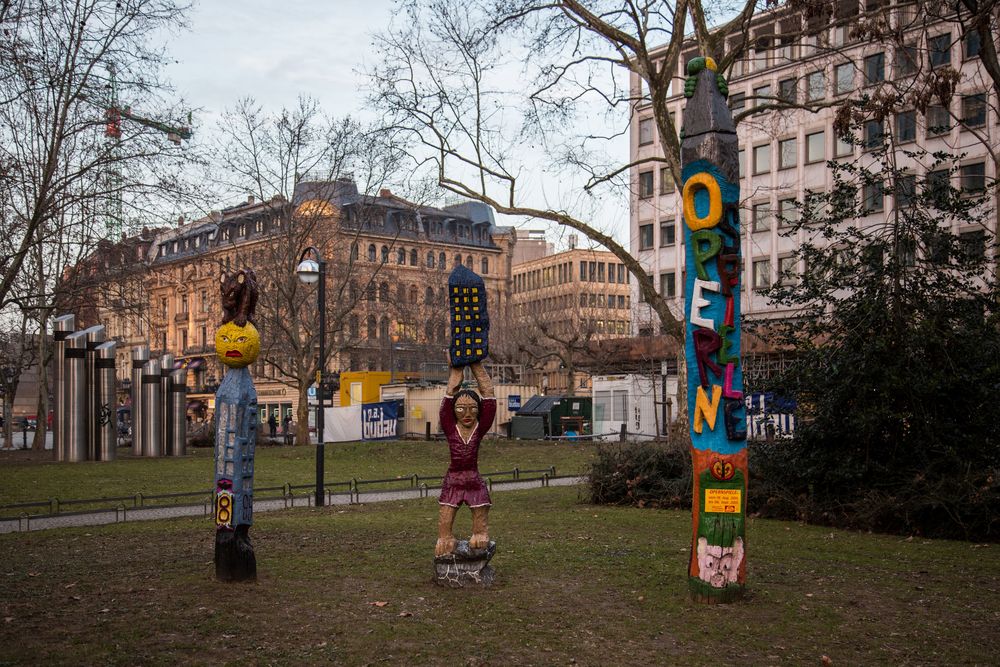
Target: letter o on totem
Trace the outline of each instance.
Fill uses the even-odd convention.
[[[723,210],[721,190],[715,178],[710,173],[703,172],[692,175],[685,181],[682,192],[684,218],[688,227],[693,231],[715,227],[721,219]],[[698,188],[703,188],[707,190],[709,197],[709,211],[707,217],[700,217],[695,210],[695,194]]]

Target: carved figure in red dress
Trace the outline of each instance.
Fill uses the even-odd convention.
[[[473,528],[469,543],[471,549],[484,549],[489,542],[488,527],[488,514],[491,502],[487,487],[478,470],[478,454],[481,440],[490,429],[495,419],[497,407],[492,383],[481,363],[477,362],[468,365],[477,383],[478,392],[467,389],[459,390],[464,376],[464,368],[451,367],[445,398],[442,401],[439,418],[450,449],[450,464],[440,493],[439,535],[435,549],[435,557],[453,553],[456,545],[453,529],[454,520],[461,503],[468,504],[472,512]]]

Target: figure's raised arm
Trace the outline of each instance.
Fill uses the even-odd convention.
[[[481,362],[476,362],[470,365],[470,367],[472,373],[477,382],[479,394],[484,398],[494,398],[494,389],[492,381],[489,375],[486,371]]]

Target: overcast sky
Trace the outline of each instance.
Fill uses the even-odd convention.
[[[164,72],[188,106],[198,109],[196,123],[201,134],[212,132],[221,113],[244,96],[252,96],[270,112],[293,106],[300,93],[317,98],[328,114],[364,116],[364,68],[375,63],[371,45],[373,34],[389,25],[394,7],[392,0],[283,0],[244,0],[238,3],[224,0],[198,0],[189,15],[190,29],[172,38],[167,46],[174,61]],[[627,245],[628,213],[619,205],[606,211],[604,228]],[[547,228],[544,222],[506,218],[497,222],[533,229]],[[564,247],[565,228],[553,227],[548,236]],[[560,183],[552,183],[548,188],[558,192]]]

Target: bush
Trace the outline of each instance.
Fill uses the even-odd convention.
[[[676,445],[645,441],[647,442],[603,444],[598,448],[596,461],[592,464],[589,476],[590,502],[601,504],[625,504],[643,507],[690,507],[692,482],[690,456],[686,449]]]

